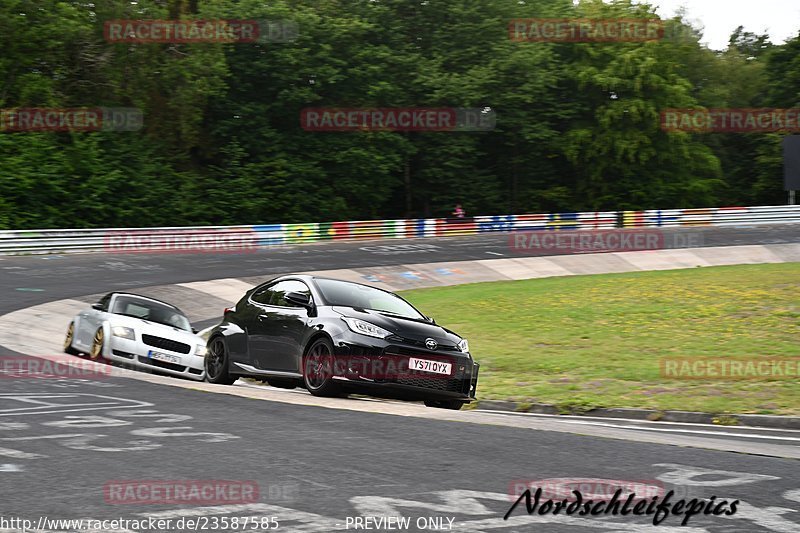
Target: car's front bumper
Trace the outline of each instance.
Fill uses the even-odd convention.
[[[355,390],[362,389],[376,395],[384,394],[405,399],[427,400],[444,399],[453,399],[469,402],[475,399],[478,378],[479,364],[472,359],[470,354],[451,350],[428,350],[424,348],[399,344],[352,334],[346,333],[334,339],[334,379],[346,387]],[[448,375],[409,369],[408,361],[411,357],[450,364],[451,371]]]
[[[132,365],[148,371],[157,372],[198,381],[205,380],[204,357],[193,354],[184,354],[148,346],[137,340],[133,340],[112,336],[105,355],[109,360]],[[172,363],[153,359],[147,355],[152,350],[175,356],[180,360],[176,363]]]

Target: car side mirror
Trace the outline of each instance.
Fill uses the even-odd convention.
[[[300,307],[311,308],[311,303],[310,297],[308,294],[297,292],[289,292],[284,295],[285,300]]]
[[[435,319],[432,317],[427,317],[427,320],[432,324],[436,325]]]
[[[192,333],[196,334],[200,331],[196,329],[197,328],[192,327]]]
[[[91,305],[92,309],[103,311],[103,305],[100,303],[98,302]]]

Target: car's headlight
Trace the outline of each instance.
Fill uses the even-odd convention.
[[[204,356],[208,353],[207,347],[206,345],[196,345],[195,355],[200,356]]]
[[[385,338],[393,334],[391,332],[374,324],[353,318],[343,317],[343,319],[347,324],[351,331],[371,337],[381,338]]]
[[[127,339],[131,340],[135,340],[134,330],[132,328],[121,326],[113,326],[111,329],[113,336]]]
[[[467,339],[462,339],[457,345],[460,350],[460,351],[465,353],[469,352],[469,345]]]

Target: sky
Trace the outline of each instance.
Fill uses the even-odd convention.
[[[730,34],[741,24],[746,30],[757,34],[768,33],[772,42],[778,44],[796,35],[800,29],[800,0],[646,0],[650,5],[659,6],[657,13],[663,18],[670,18],[680,6],[685,6],[688,11],[687,17],[694,26],[704,25],[703,40],[710,48],[719,50],[726,48]]]

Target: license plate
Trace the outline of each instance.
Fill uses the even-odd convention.
[[[170,363],[179,364],[181,361],[180,357],[174,355],[153,351],[152,350],[148,352],[148,357],[152,359],[158,360]]]
[[[412,370],[416,370],[446,375],[451,375],[452,364],[448,363],[414,358],[409,358],[409,368]]]

